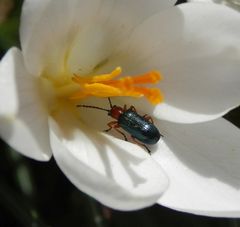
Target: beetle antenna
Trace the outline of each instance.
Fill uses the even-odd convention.
[[[111,110],[113,106],[111,100],[109,96],[108,98],[108,99],[110,106]]]
[[[97,109],[109,112],[110,110],[99,107],[95,106],[85,105],[76,105],[76,107],[80,107],[91,108]]]

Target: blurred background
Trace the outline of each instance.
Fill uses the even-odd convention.
[[[49,162],[39,162],[26,158],[11,150],[9,146],[0,140],[0,227],[76,227],[132,227],[136,226],[157,227],[168,227],[173,226],[184,227],[188,226],[199,227],[225,227],[229,226],[234,227],[240,227],[240,220],[236,219],[217,218],[213,218],[194,215],[179,212],[156,205],[142,210],[129,212],[122,212],[110,209],[100,204],[74,187],[66,177],[62,173],[53,159]],[[22,0],[0,0],[0,58],[12,46],[19,46],[19,38],[18,34],[19,22]],[[240,128],[240,107],[230,112],[224,117]],[[186,1],[178,1],[179,4]]]

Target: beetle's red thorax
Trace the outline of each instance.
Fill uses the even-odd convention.
[[[113,106],[109,112],[109,114],[107,115],[109,115],[113,118],[117,120],[119,119],[120,115],[122,115],[124,111],[125,110],[121,107],[117,106]]]

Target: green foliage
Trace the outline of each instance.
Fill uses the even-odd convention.
[[[12,17],[14,18],[12,18],[1,24],[0,25],[0,47],[2,50],[6,50],[10,48],[11,46],[15,46],[17,45],[19,46],[18,30],[19,26],[19,22],[18,18]]]
[[[6,0],[0,0],[0,6],[2,3],[2,8],[0,13],[3,15],[6,13],[6,18],[3,19],[5,20],[0,21],[0,50],[2,53],[4,52],[12,46],[19,46],[19,22],[20,14],[21,10],[22,0],[7,0],[11,2],[12,6],[13,7],[9,6],[9,9],[5,9],[3,5],[3,2],[7,2],[8,1]],[[8,14],[4,11],[9,10]]]

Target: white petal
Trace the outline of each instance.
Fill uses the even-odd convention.
[[[81,74],[87,74],[99,68],[105,64],[112,61],[112,55],[122,41],[128,39],[129,35],[135,27],[148,17],[171,6],[175,4],[175,0],[168,1],[164,0],[160,1],[156,0],[144,1],[146,0],[125,0],[117,1],[113,0],[111,1],[107,0],[102,2],[96,17],[91,23],[80,30],[76,36],[72,46],[72,51],[69,57],[69,63],[71,71],[80,73]]]
[[[240,144],[239,140],[240,136],[240,130],[226,120],[220,118],[214,121],[197,124],[179,124],[167,122],[161,122],[160,128],[164,136],[165,143],[160,144],[163,148],[162,152],[156,152],[153,156],[163,168],[169,177],[169,187],[159,201],[160,204],[178,210],[198,214],[210,216],[235,217],[240,217]]]
[[[55,69],[62,70],[61,66],[63,65],[67,54],[67,47],[69,49],[77,28],[81,27],[95,15],[100,3],[100,0],[85,1],[73,0],[68,1],[62,0],[54,0],[34,1],[28,0],[24,2],[22,12],[20,32],[21,43],[26,64],[30,72],[34,75],[38,75],[44,67],[52,67],[47,70],[53,70],[54,74],[59,72],[54,71]]]
[[[159,11],[174,5],[176,0],[151,0],[147,1],[143,0],[126,0],[122,1],[108,0],[103,1],[97,0],[86,1],[72,0],[67,1],[63,0],[54,0],[34,1],[26,0],[23,6],[21,25],[21,42],[27,66],[33,74],[38,74],[45,65],[46,68],[46,63],[51,64],[52,70],[65,62],[72,48],[78,46],[78,42],[88,41],[79,47],[85,47],[81,50],[87,56],[82,60],[87,61],[89,52],[92,54],[97,53],[101,48],[105,48],[106,44],[110,41],[109,45],[113,42],[109,37],[115,41],[124,36],[127,37],[130,31],[137,24],[147,17]],[[99,35],[94,32],[90,28],[90,35],[94,35],[85,39],[85,35],[81,36],[81,32],[89,34],[88,28],[89,24],[93,24],[96,23],[96,26],[91,26],[98,31],[100,24],[102,29],[111,33],[105,35],[100,31]],[[92,58],[99,62],[94,62],[95,66],[104,59],[99,59],[92,56]],[[102,53],[109,53],[108,46]],[[103,44],[99,49],[96,43]],[[104,58],[105,56],[100,54],[99,58]],[[74,52],[74,58],[78,56]],[[80,64],[82,58],[78,58]],[[100,40],[103,35],[104,41]],[[82,66],[81,64],[78,68],[79,70]],[[91,49],[95,49],[94,53]]]
[[[166,120],[174,122],[183,123],[192,123],[209,121],[214,120],[224,115],[232,109],[232,108],[227,109],[222,112],[217,113],[209,115],[209,114],[200,113],[190,112],[186,110],[172,106],[166,103],[161,103],[160,105],[155,108],[152,115],[159,119]]]
[[[202,3],[213,3],[216,1],[214,0],[188,0],[188,2]],[[220,2],[221,1],[223,0],[216,0]]]
[[[164,78],[160,85],[165,97],[165,106],[158,105],[155,114],[156,117],[167,119],[171,121],[190,123],[204,121],[216,118],[239,105],[240,95],[240,69],[239,65],[240,51],[240,14],[230,8],[215,4],[193,4],[189,3],[180,5],[152,17],[136,29],[126,43],[122,44],[121,52],[116,58],[116,62],[124,68],[129,73],[139,73],[154,69],[158,69],[162,73]],[[186,118],[186,113],[191,117]]]
[[[237,0],[188,0],[188,2],[199,3],[216,3],[225,5],[233,8],[239,11],[240,11],[240,2]]]
[[[23,61],[22,53],[16,48],[11,48],[3,58],[0,64],[0,135],[8,144],[21,153],[31,158],[44,161],[49,159],[51,156],[51,152],[49,144],[47,114],[43,106],[40,98],[37,92],[38,89],[36,80],[26,71]]]
[[[51,144],[54,156],[59,166],[74,185],[84,192],[98,200],[102,203],[113,208],[123,210],[130,210],[142,208],[154,204],[166,188],[168,184],[167,178],[157,163],[153,160],[149,154],[140,147],[136,145],[113,137],[102,133],[98,133],[90,128],[82,124],[77,120],[71,119],[71,116],[63,114],[62,118],[58,115],[57,124],[54,120],[50,120],[51,132],[50,131]]]

